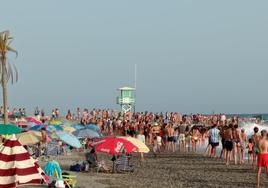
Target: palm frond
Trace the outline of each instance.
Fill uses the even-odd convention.
[[[14,49],[9,46],[7,46],[7,50],[15,53],[17,58],[18,55],[18,52]]]
[[[18,73],[17,69],[15,65],[8,62],[7,59],[7,54],[8,52],[12,52],[16,54],[16,58],[18,56],[18,52],[10,46],[11,43],[13,39],[11,36],[9,31],[2,31],[4,32],[0,32],[0,80],[1,84],[6,83],[10,80],[12,84],[18,81]]]
[[[15,82],[18,82],[18,78],[19,76],[17,68],[15,64],[13,62],[13,69],[15,73]]]
[[[9,34],[10,33],[9,30],[4,31],[0,32],[0,35],[3,35],[7,33]]]
[[[7,63],[10,76],[11,82],[11,84],[14,84],[14,80],[12,67],[10,63],[9,62]]]
[[[4,79],[6,83],[9,81],[11,75],[9,69],[8,65],[6,64],[8,64],[7,62],[4,66],[5,72],[5,78]]]

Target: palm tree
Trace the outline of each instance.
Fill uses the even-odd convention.
[[[10,79],[11,79],[12,84],[18,80],[18,73],[16,68],[14,64],[13,63],[13,68],[12,66],[9,62],[7,56],[8,52],[13,52],[17,55],[18,54],[16,50],[10,47],[10,45],[12,41],[13,38],[10,36],[10,32],[8,31],[3,31],[5,32],[0,32],[0,83],[2,87],[3,97],[4,120],[4,124],[8,124],[8,113],[7,109],[8,105],[7,100],[7,84]]]

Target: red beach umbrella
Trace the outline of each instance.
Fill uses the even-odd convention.
[[[28,117],[25,119],[29,122],[35,123],[37,125],[41,125],[42,123],[42,122],[38,120],[33,117]]]
[[[124,152],[128,154],[133,152],[137,150],[138,148],[133,144],[129,141],[125,139],[116,137],[105,137],[99,140],[95,143],[96,147],[96,151],[100,152],[107,153],[114,155],[116,155],[124,153]]]
[[[43,178],[41,174],[41,170],[39,166],[37,164],[30,156],[26,149],[19,143],[14,134],[12,138],[12,139],[6,141],[0,150],[0,188],[12,188],[17,187],[23,185],[40,185],[42,182]]]

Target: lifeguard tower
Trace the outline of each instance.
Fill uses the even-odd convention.
[[[121,107],[121,112],[125,113],[130,112],[136,111],[135,110],[135,90],[136,90],[135,88],[127,87],[123,87],[118,89],[119,90],[121,95],[118,97],[117,98],[117,105],[118,103]]]

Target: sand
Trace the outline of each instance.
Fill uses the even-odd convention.
[[[211,159],[198,154],[186,153],[178,153],[174,154],[168,153],[157,156],[156,158],[151,154],[146,155],[146,161],[142,163],[138,162],[138,157],[134,155],[134,163],[136,167],[136,171],[134,173],[120,174],[112,174],[92,172],[82,173],[69,173],[76,175],[78,182],[77,187],[84,188],[96,187],[101,188],[111,187],[115,188],[126,187],[154,187],[199,188],[207,187],[216,188],[224,188],[228,187],[233,188],[243,187],[247,188],[252,187],[256,187],[255,180],[256,173],[250,165],[234,166],[236,165],[225,166],[221,159]],[[68,170],[69,166],[75,162],[83,159],[83,154],[79,153],[74,153],[70,156],[62,156],[55,158],[61,165],[64,171]],[[263,173],[261,181],[262,181],[262,187],[268,187],[268,180]],[[112,156],[106,155],[100,155],[100,158],[108,161],[109,165],[113,164],[109,161]],[[40,162],[41,166],[43,166],[45,162]]]

